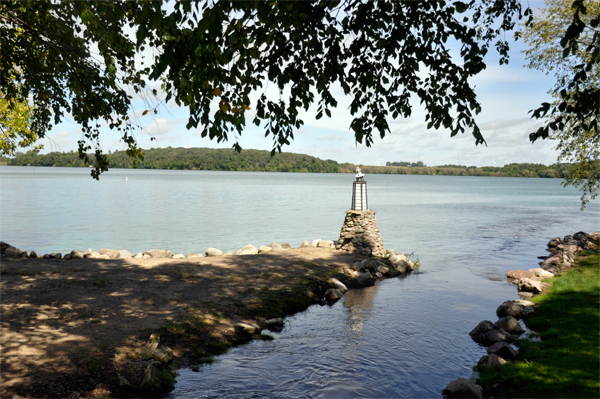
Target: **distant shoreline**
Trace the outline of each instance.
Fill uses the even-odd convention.
[[[277,153],[272,158],[269,151],[247,149],[239,153],[231,149],[185,148],[144,149],[144,159],[135,162],[126,155],[125,151],[118,151],[108,154],[109,168],[120,169],[196,170],[226,171],[279,172],[302,173],[355,173],[357,167],[367,174],[439,175],[452,176],[528,177],[533,178],[564,178],[573,166],[569,164],[556,164],[550,165],[523,163],[513,163],[502,166],[488,166],[480,167],[461,165],[426,166],[421,162],[414,163],[406,162],[387,162],[387,166],[361,165],[346,163],[339,163],[333,160],[324,160],[303,154],[285,153]],[[79,157],[78,152],[39,154],[31,151],[25,154],[21,153],[13,158],[0,158],[0,165],[8,166],[67,167],[90,168]],[[89,159],[94,159],[91,153]]]

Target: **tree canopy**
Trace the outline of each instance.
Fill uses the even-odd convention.
[[[564,185],[574,185],[582,191],[582,210],[589,200],[588,195],[593,200],[597,195],[597,186],[600,175],[599,157],[600,153],[600,133],[598,127],[598,115],[600,107],[600,68],[598,62],[600,58],[600,3],[594,0],[545,0],[546,6],[526,27],[522,36],[530,48],[525,52],[529,62],[528,67],[554,73],[557,81],[551,92],[556,100],[552,103],[546,103],[532,113],[535,118],[545,118],[546,125],[530,135],[531,142],[541,138],[551,138],[557,140],[559,153],[558,161],[573,163],[571,171],[565,178]]]
[[[120,131],[130,156],[144,158],[133,137],[137,127],[131,117],[133,95],[157,96],[157,91],[148,91],[148,81],[162,81],[166,101],[172,100],[190,110],[187,128],[200,128],[203,136],[220,141],[235,139],[234,148],[240,150],[237,139],[249,121],[262,126],[273,141],[273,153],[292,141],[294,131],[303,124],[299,112],[316,106],[317,119],[330,114],[339,92],[352,98],[349,124],[357,142],[372,145],[374,135],[385,136],[389,131],[388,119],[411,116],[411,97],[417,97],[426,109],[427,128],[447,128],[452,136],[466,132],[471,133],[477,145],[485,142],[474,118],[481,109],[469,79],[485,68],[484,57],[492,46],[498,50],[503,64],[508,58],[508,45],[502,33],[512,29],[518,20],[532,12],[523,9],[519,0],[422,1],[377,2],[356,0],[336,1],[213,1],[193,2],[177,0],[167,5],[159,1],[1,1],[0,6],[0,39],[3,44],[3,55],[0,59],[0,84],[9,99],[33,99],[32,129],[41,137],[55,124],[69,116],[83,128],[78,154],[87,161],[90,149],[95,151],[94,178],[108,168],[108,159],[100,144],[101,124]],[[147,48],[156,49],[156,57],[136,66],[136,54]],[[267,86],[275,87],[279,95],[267,95]],[[459,47],[459,55],[451,54],[451,47]],[[157,99],[145,112],[156,110]]]
[[[0,155],[14,155],[18,149],[32,147],[35,151],[39,151],[43,146],[34,144],[38,138],[36,132],[31,129],[31,115],[32,109],[25,101],[21,101],[14,99],[10,100],[6,99],[4,95],[0,92]]]

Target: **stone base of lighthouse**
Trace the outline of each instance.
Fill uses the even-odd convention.
[[[372,210],[347,210],[345,220],[335,249],[345,250],[354,253],[369,254],[382,257],[386,254],[375,216],[376,212]]]

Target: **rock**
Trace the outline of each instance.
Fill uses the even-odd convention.
[[[127,387],[133,387],[132,385],[126,378],[119,374],[117,374],[119,381],[119,386],[122,387],[126,386]]]
[[[119,251],[120,255],[119,257],[122,259],[133,257],[133,254],[130,252],[126,250],[123,249]]]
[[[335,278],[331,278],[327,281],[329,285],[329,286],[333,288],[338,289],[343,292],[349,291],[348,290],[348,288],[341,282],[337,279]]]
[[[236,251],[234,255],[253,255],[258,254],[258,249],[254,247],[255,246],[248,244],[250,245],[247,245],[237,251]]]
[[[263,328],[272,331],[281,331],[282,328],[283,330],[284,324],[284,320],[281,318],[273,318],[275,319],[270,319],[266,321],[265,322]]]
[[[549,267],[553,267],[554,266],[559,265],[562,259],[562,255],[558,254],[554,255],[553,255],[547,259],[540,263],[540,266],[545,269]]]
[[[513,302],[519,305],[526,307],[532,307],[536,305],[535,303],[527,300],[517,299],[515,300],[513,300]]]
[[[594,243],[591,241],[587,241],[584,245],[584,247],[583,248],[587,250],[598,250],[598,246]]]
[[[116,259],[120,257],[120,251],[118,250],[102,248],[98,252],[102,255],[106,255],[110,258],[112,259]]]
[[[561,244],[561,240],[560,237],[556,237],[552,239],[547,244],[549,248],[554,248]]]
[[[107,255],[100,254],[97,252],[91,252],[91,254],[87,255],[86,258],[91,259],[109,259],[109,256]]]
[[[497,342],[508,341],[512,341],[512,337],[507,332],[493,324],[491,321],[486,320],[479,323],[469,334],[474,341],[480,343],[484,345],[490,345]]]
[[[487,350],[488,355],[496,355],[506,360],[515,360],[519,358],[518,352],[514,349],[506,342],[497,342],[490,346]]]
[[[390,269],[388,267],[380,265],[377,269],[377,272],[381,273],[383,275],[388,274]]]
[[[340,299],[343,295],[343,293],[341,290],[334,288],[330,288],[332,289],[328,289],[325,293],[325,297],[329,300],[332,301]]]
[[[512,316],[501,317],[495,324],[498,327],[502,329],[511,334],[517,334],[519,335],[524,333],[525,331],[519,323],[517,319]]]
[[[310,247],[312,246],[310,242],[308,241],[303,241],[300,247],[302,248],[306,247]]]
[[[44,254],[43,257],[45,259],[50,259],[50,255],[48,254]]]
[[[151,250],[143,252],[143,254],[148,255],[152,258],[172,258],[174,255],[174,253],[168,250]]]
[[[183,254],[177,254],[173,256],[173,259],[186,259],[185,255]]]
[[[531,292],[535,294],[540,294],[543,290],[543,284],[539,281],[534,280],[530,278],[524,278],[520,280],[519,281],[518,286],[518,290],[520,291]]]
[[[84,257],[84,253],[77,250],[72,250],[74,251],[71,251],[70,255],[72,259],[83,259]]]
[[[505,301],[498,307],[496,311],[496,315],[500,318],[508,316],[512,316],[516,318],[520,317],[523,307],[523,306],[517,304],[511,301]]]
[[[64,257],[64,259],[68,260],[72,258],[71,254],[66,254]]]
[[[322,240],[318,242],[317,247],[322,248],[334,248],[335,246],[332,240]]]
[[[13,246],[5,242],[1,241],[0,242],[0,252],[1,254],[5,254],[5,250],[8,248],[14,248]]]
[[[174,359],[174,355],[173,350],[167,347],[161,347],[163,348],[158,348],[153,351],[151,355],[152,358],[160,362],[164,365],[168,364],[168,363]]]
[[[20,255],[21,258],[27,258],[29,257],[27,251],[22,251]]]
[[[507,361],[499,356],[495,355],[491,354],[493,355],[485,355],[478,361],[477,366],[479,368],[495,367],[499,367],[507,363]]]
[[[562,241],[566,244],[570,244],[574,241],[574,237],[572,235],[568,235],[564,237]]]
[[[372,274],[368,271],[364,271],[366,272],[359,272],[359,278],[367,279],[371,279],[373,278]]]
[[[140,389],[147,393],[159,393],[164,390],[163,385],[161,378],[161,373],[159,369],[155,366],[153,364],[149,364],[146,369],[144,374],[144,378],[142,384],[140,385]]]
[[[284,249],[280,244],[273,242],[271,242],[268,247],[269,247],[275,252],[279,252],[284,250]]]
[[[589,234],[588,237],[590,239],[596,240],[600,239],[600,231],[596,231],[596,232]]]
[[[573,238],[583,244],[585,244],[589,239],[589,234],[580,231],[580,232],[575,233],[573,236]]]
[[[144,258],[144,254],[140,252],[139,252],[133,257],[136,259],[142,259]]]
[[[551,278],[555,275],[547,271],[542,268],[535,268],[527,270],[535,276],[545,278]],[[525,276],[523,277],[527,277],[529,276]]]
[[[283,250],[287,250],[291,249],[291,246],[289,242],[282,244],[281,246]]]
[[[49,254],[49,258],[52,259],[60,259],[62,258],[62,254],[61,253],[57,253],[53,252]]]
[[[358,271],[346,268],[344,270],[344,274],[352,278],[357,278],[360,276]]]
[[[89,255],[93,252],[91,248],[87,248],[89,249],[87,250],[83,253],[84,257],[88,256]]]
[[[214,256],[222,256],[223,254],[224,253],[220,250],[215,248],[208,248],[205,253],[207,257]]]
[[[316,240],[313,240],[311,244],[313,247],[317,247],[318,243],[322,240],[318,239],[314,239]]]
[[[21,255],[22,251],[17,248],[13,247],[9,247],[5,249],[3,254],[8,257],[12,257],[16,258],[21,257]]]
[[[522,292],[518,292],[518,295],[523,298],[532,298],[533,296],[533,294],[529,292],[520,291]]]
[[[251,335],[260,334],[261,330],[259,326],[255,324],[249,323],[237,323],[234,328],[236,332],[242,334]]]
[[[35,251],[31,251],[29,257],[32,258],[38,258],[38,256]]]
[[[475,384],[469,380],[465,378],[460,378],[453,381],[448,384],[446,389],[442,392],[446,395],[451,398],[482,398],[483,390],[481,386]]]
[[[229,256],[233,255],[232,251],[227,251],[229,252],[225,253],[225,256]]]
[[[151,356],[151,352],[152,354],[158,347],[160,341],[160,337],[158,334],[152,333],[154,334],[151,334],[149,339],[147,343],[144,348],[144,352],[145,352],[147,356]]]
[[[263,246],[261,245],[258,250],[259,255],[260,254],[267,253],[273,251],[273,248],[267,246]]]
[[[529,316],[530,314],[534,313],[535,309],[534,308],[530,306],[525,306],[522,312],[522,317],[525,318]]]
[[[409,259],[406,263],[407,265],[407,269],[411,271],[415,269],[415,263],[410,260]]]
[[[190,253],[187,258],[190,259],[198,258],[202,258],[203,256],[202,254],[196,253]]]
[[[513,279],[520,279],[525,277],[529,277],[533,274],[529,271],[521,270],[511,270],[507,272],[507,277]]]

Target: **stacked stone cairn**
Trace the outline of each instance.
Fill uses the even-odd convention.
[[[345,220],[337,243],[335,248],[339,250],[344,250],[349,252],[382,257],[386,255],[383,243],[375,216],[376,212],[372,210],[347,210]]]

